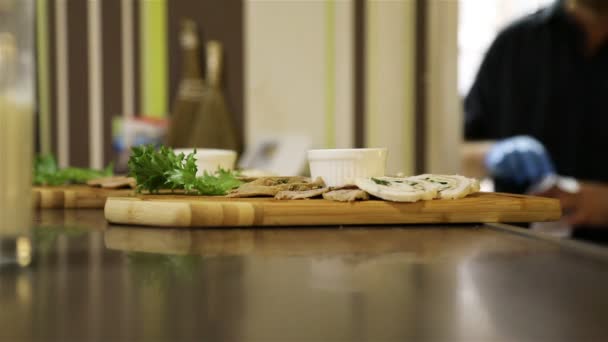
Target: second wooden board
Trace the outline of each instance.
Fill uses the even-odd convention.
[[[129,189],[105,189],[92,187],[85,185],[70,185],[66,186],[56,186],[34,187],[32,191],[34,208],[49,209],[100,209],[104,207],[107,198],[113,196],[129,196],[133,194],[133,190]]]
[[[375,200],[349,203],[329,201],[321,199],[305,200],[279,200],[264,198],[242,199],[234,199],[222,197],[211,197],[168,195],[152,195],[133,198],[108,198],[105,207],[105,218],[112,223],[167,227],[229,227],[264,226],[303,226],[385,224],[505,222],[534,222],[558,220],[562,215],[559,201],[547,198],[497,193],[477,193],[462,199],[422,201],[414,203],[399,203]]]

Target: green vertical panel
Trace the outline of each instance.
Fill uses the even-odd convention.
[[[40,152],[48,155],[51,151],[51,129],[50,125],[49,82],[49,47],[48,43],[49,39],[48,34],[48,0],[37,0],[36,5],[37,35],[37,72],[38,76],[37,85],[38,89],[39,129],[39,134]]]
[[[167,46],[167,7],[166,0],[142,0],[140,8],[140,23],[141,27],[140,31],[142,44],[141,51],[141,73],[140,71],[142,93],[141,100],[141,107],[144,115],[159,117],[164,117],[167,113],[167,89],[168,85],[167,72],[168,65]]]
[[[325,4],[325,58],[326,62],[325,75],[325,126],[326,148],[335,148],[336,144],[335,128],[336,112],[336,71],[335,40],[336,33],[335,22],[335,0],[326,0]]]

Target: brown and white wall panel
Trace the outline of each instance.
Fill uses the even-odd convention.
[[[113,159],[111,140],[112,118],[118,116],[130,117],[142,114],[162,117],[167,115],[180,72],[181,57],[178,41],[179,21],[185,17],[199,22],[203,39],[219,39],[225,46],[226,62],[224,79],[226,98],[241,130],[243,125],[243,96],[244,82],[242,1],[98,0],[37,0],[38,20],[38,66],[41,71],[38,78],[39,152],[53,152],[58,158],[60,165],[102,167]],[[165,28],[160,37],[158,23]]]
[[[56,130],[53,135],[56,140],[58,162],[62,166],[66,166],[70,164],[70,146],[69,103],[68,99],[69,95],[69,85],[68,34],[68,0],[53,0],[53,7],[48,9],[52,19],[48,22],[53,24],[54,34],[50,41],[56,43],[49,48],[53,53],[53,65],[49,68],[54,70],[54,77],[50,77],[54,82],[48,85],[52,90],[53,98],[54,102],[51,110],[54,112],[55,126]],[[41,129],[47,129],[42,126]]]
[[[448,126],[458,124],[458,100],[455,81],[455,44],[454,4],[449,1],[403,0],[386,1],[372,0],[264,1],[254,0],[200,1],[188,0],[37,0],[47,5],[48,65],[48,127],[40,127],[50,131],[50,150],[57,154],[62,165],[87,166],[102,166],[111,160],[111,118],[118,115],[130,116],[154,107],[161,117],[169,110],[180,75],[181,58],[178,40],[179,22],[186,17],[198,22],[202,40],[216,39],[225,46],[224,88],[228,105],[246,142],[250,144],[262,138],[277,135],[310,136],[315,147],[388,147],[390,151],[388,172],[440,171],[445,172],[454,170],[458,130]],[[148,75],[151,55],[166,54],[166,80],[163,73]],[[150,27],[150,12],[166,26],[165,41],[150,47],[159,32]],[[427,31],[420,37],[420,3],[426,4]],[[416,50],[420,39],[428,39],[428,47],[422,55]],[[149,103],[156,92],[167,98],[166,105],[161,102]],[[142,86],[158,80],[163,84],[153,89]],[[428,70],[417,70],[421,58],[425,59]],[[421,90],[427,97],[418,96]]]
[[[125,93],[129,99],[128,103],[134,104],[136,96],[135,68],[136,34],[131,35],[130,55],[123,55],[123,31],[125,20],[121,17],[124,2],[135,6],[135,0],[37,0],[38,18],[38,88],[39,142],[38,151],[56,155],[61,166],[102,167],[113,159],[111,140],[112,118],[125,113]],[[137,18],[135,11],[131,11],[132,17],[127,22],[133,29]],[[129,75],[132,82],[124,82],[124,75]],[[128,113],[133,114],[136,108],[133,104]],[[125,57],[131,57],[130,64],[125,62]],[[130,66],[128,71],[123,65]]]
[[[88,35],[89,31],[87,2],[70,0],[66,4],[66,21],[67,33],[66,37],[67,75],[67,92],[64,96],[68,106],[67,118],[69,143],[69,165],[81,167],[90,166],[89,153],[89,146],[91,145],[89,120],[90,108],[89,80],[90,76],[89,63]]]
[[[126,74],[123,73],[123,114],[126,118],[138,115],[142,112],[141,80],[142,80],[140,64],[142,57],[141,45],[142,47],[141,26],[141,0],[122,0],[121,12],[127,11],[131,13],[121,13],[122,28],[123,40],[125,40],[122,45],[122,57],[123,69]],[[132,113],[129,109],[133,109]]]
[[[58,91],[57,44],[57,29],[55,12],[57,7],[56,0],[44,0],[39,2],[36,9],[37,13],[37,28],[36,33],[37,37],[37,87],[38,119],[36,129],[39,137],[38,142],[37,151],[44,153],[51,153],[56,156],[59,157],[58,134],[58,117],[57,113]]]
[[[123,31],[128,28],[123,27],[122,14],[124,0],[98,0],[101,13],[101,51],[92,51],[92,53],[99,53],[101,57],[101,73],[99,81],[102,86],[99,92],[101,96],[100,108],[102,113],[101,117],[102,133],[101,139],[102,143],[102,149],[101,153],[103,166],[114,157],[111,145],[112,133],[112,118],[127,113],[134,114],[134,107],[125,108],[124,102],[128,99],[132,100],[133,88],[126,96],[123,87],[124,79],[127,75],[133,78],[133,68],[125,70],[124,65],[128,61],[124,59],[123,50]],[[126,88],[134,86],[126,84]],[[128,42],[132,46],[132,41]]]

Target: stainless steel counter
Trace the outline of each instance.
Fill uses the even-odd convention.
[[[5,267],[0,269],[0,340],[125,341],[427,341],[608,341],[608,254],[600,247],[542,238],[508,226],[407,226],[403,227],[309,228],[193,230],[108,226],[101,211],[39,211],[34,232],[36,253],[33,265],[27,268]]]

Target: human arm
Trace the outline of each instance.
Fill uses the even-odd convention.
[[[462,172],[465,176],[479,178],[483,178],[489,176],[484,160],[487,153],[496,142],[492,141],[487,141],[467,141],[462,144],[461,149],[461,168]]]
[[[555,170],[552,162],[542,143],[530,136],[516,136],[498,141],[468,142],[464,144],[461,150],[462,158],[462,170],[465,175],[479,178],[488,176],[517,185],[530,186],[537,184],[550,175],[555,175]]]
[[[575,192],[570,192],[562,190],[558,187],[554,187],[538,195],[555,198],[560,200],[565,220],[570,224],[574,226],[581,226],[604,227],[608,226],[608,183],[586,182],[579,182],[579,189]]]

